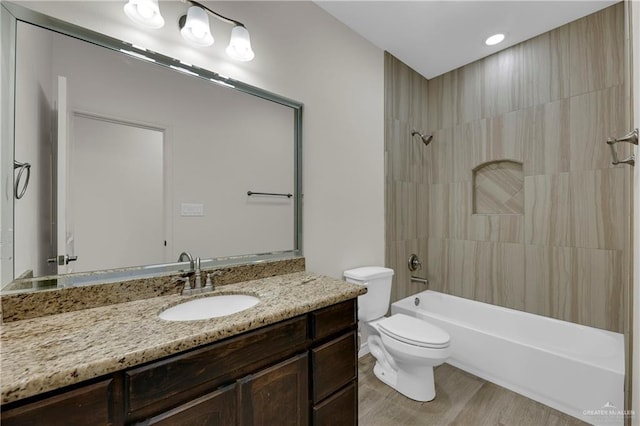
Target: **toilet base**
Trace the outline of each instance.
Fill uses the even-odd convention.
[[[396,389],[397,379],[397,375],[396,371],[386,368],[378,362],[376,362],[373,370],[376,377],[384,383],[392,388]]]
[[[411,369],[411,371],[400,370],[396,371],[386,368],[377,361],[374,367],[374,375],[384,383],[410,399],[421,402],[428,402],[434,400],[436,395],[433,371],[433,367],[419,367]]]

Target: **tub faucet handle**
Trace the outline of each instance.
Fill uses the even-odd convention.
[[[419,269],[421,269],[422,265],[417,255],[415,254],[411,254],[408,260],[408,267],[410,271],[415,271]]]

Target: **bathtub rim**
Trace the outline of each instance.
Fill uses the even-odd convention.
[[[537,320],[548,322],[553,324],[560,323],[564,323],[577,328],[587,329],[591,332],[595,331],[613,339],[617,345],[621,346],[623,350],[605,358],[610,358],[622,356],[620,369],[610,365],[605,365],[597,364],[590,360],[576,357],[570,353],[555,351],[549,348],[537,346],[518,339],[512,339],[517,343],[532,349],[539,350],[551,354],[565,357],[570,359],[596,368],[600,368],[616,374],[625,375],[624,350],[624,335],[620,333],[615,332],[572,322],[514,309],[488,303],[433,290],[427,289],[415,294],[411,295],[392,303],[392,305],[403,305],[403,308],[419,312],[421,309],[414,304],[415,298],[425,294],[431,294],[444,296],[460,300],[464,303],[479,303],[485,305],[489,308],[499,310],[503,312],[535,316]],[[459,321],[439,314],[423,310],[440,320],[450,322],[458,326],[466,327],[477,332],[486,334],[496,338],[510,340],[509,338],[477,327],[471,323]]]

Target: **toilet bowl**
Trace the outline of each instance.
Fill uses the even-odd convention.
[[[443,363],[450,355],[450,337],[445,331],[423,320],[402,314],[396,314],[389,317],[384,317],[389,305],[393,270],[380,267],[366,267],[344,271],[344,277],[349,282],[366,286],[368,293],[358,298],[358,316],[362,330],[367,337],[367,343],[370,351],[376,360],[374,375],[383,382],[409,398],[424,402],[432,400],[436,397],[433,371],[434,367]]]

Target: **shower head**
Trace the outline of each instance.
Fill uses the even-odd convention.
[[[411,133],[412,137],[418,135],[421,139],[424,144],[427,145],[430,143],[433,137],[433,135],[425,135],[425,134],[414,129],[412,129]]]

